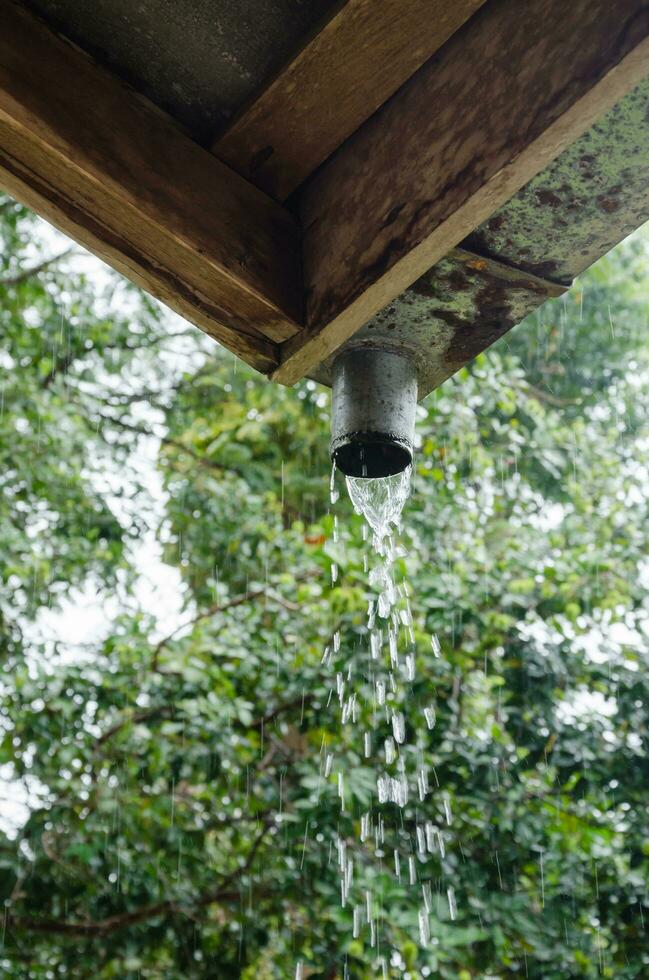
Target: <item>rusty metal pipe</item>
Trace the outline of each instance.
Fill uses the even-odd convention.
[[[372,478],[385,477],[401,472],[412,462],[418,385],[415,364],[410,358],[390,350],[360,347],[342,350],[333,363],[331,459],[345,475]]]

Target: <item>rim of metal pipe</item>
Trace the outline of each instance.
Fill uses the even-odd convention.
[[[412,449],[408,443],[388,433],[372,432],[359,433],[348,433],[331,445],[331,456],[337,468],[346,476],[371,479],[393,476],[405,470],[412,462]]]

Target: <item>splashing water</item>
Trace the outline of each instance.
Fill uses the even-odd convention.
[[[390,539],[392,529],[399,527],[403,508],[410,493],[411,477],[411,467],[409,466],[401,473],[381,479],[372,479],[352,477],[346,477],[346,483],[349,495],[356,512],[364,517],[374,534],[374,550],[383,556],[386,541]]]
[[[388,978],[387,961],[381,950],[383,923],[389,922],[390,910],[383,907],[383,895],[367,889],[359,879],[367,869],[376,881],[376,870],[393,874],[395,882],[410,887],[413,898],[413,936],[423,948],[431,942],[432,882],[444,877],[445,841],[452,818],[449,799],[441,794],[433,798],[423,755],[436,722],[435,708],[427,697],[416,713],[406,710],[416,679],[416,642],[407,582],[395,582],[395,562],[407,554],[395,538],[401,526],[401,515],[410,492],[411,469],[384,479],[346,477],[347,489],[355,511],[365,519],[363,539],[367,540],[366,527],[372,532],[371,549],[364,556],[363,567],[374,595],[368,603],[364,650],[350,652],[342,648],[339,631],[321,658],[323,665],[333,673],[330,700],[340,712],[340,723],[354,727],[359,718],[363,723],[358,735],[358,757],[375,768],[375,790],[370,808],[357,813],[352,772],[338,772],[329,751],[323,757],[324,778],[333,781],[340,799],[341,821],[334,845],[337,852],[342,907],[350,907],[353,939],[369,943],[378,974]],[[453,921],[457,914],[454,889],[447,887],[448,915]],[[441,645],[434,633],[431,639],[432,656],[441,657]],[[330,487],[332,504],[339,499],[333,467]],[[355,831],[345,833],[343,817],[352,822]],[[337,581],[338,568],[331,579]]]

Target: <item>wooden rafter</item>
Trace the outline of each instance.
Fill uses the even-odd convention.
[[[485,2],[478,0],[347,0],[257,97],[250,103],[212,144],[214,154],[280,201],[285,199],[378,108]]]
[[[387,104],[365,123],[312,179],[302,195],[307,329],[282,346],[282,364],[273,377],[288,384],[303,376],[424,273],[576,139],[649,72],[649,2],[645,0],[535,0],[490,0]]]
[[[277,364],[277,344],[298,332],[302,301],[299,277],[299,229],[294,216],[186,137],[164,115],[9,0],[0,1],[0,185],[257,368],[267,372]]]

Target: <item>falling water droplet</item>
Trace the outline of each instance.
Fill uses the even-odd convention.
[[[368,812],[361,816],[361,825],[360,838],[363,843],[369,836],[370,832],[370,813]]]
[[[420,800],[423,802],[430,791],[429,787],[427,771],[423,768],[419,768],[417,776],[419,793],[420,795]]]
[[[455,921],[457,917],[457,910],[455,894],[453,887],[449,886],[447,889],[447,896],[449,908],[450,917],[452,921]]]
[[[415,656],[413,652],[407,654],[405,663],[406,667],[406,677],[408,681],[414,681],[415,677]]]
[[[394,600],[391,594],[387,590],[379,594],[377,605],[377,610],[380,617],[384,619],[388,618]]]
[[[336,486],[336,466],[335,461],[332,464],[329,488],[330,486],[330,500],[333,505],[338,501],[339,497],[339,492]]]
[[[415,859],[413,855],[409,855],[408,859],[409,875],[409,882],[412,887],[416,884],[417,880],[416,868]]]
[[[392,728],[395,741],[401,745],[405,739],[405,720],[403,714],[400,712],[393,712],[392,717]]]
[[[412,616],[409,608],[405,609],[401,609],[399,612],[399,617],[401,622],[404,627],[408,628],[412,626]]]
[[[430,940],[430,935],[428,915],[427,911],[424,909],[420,909],[418,914],[420,941],[422,946],[427,946]]]
[[[339,700],[341,703],[344,695],[345,685],[345,681],[341,672],[339,671],[336,675],[336,690]]]
[[[374,629],[370,634],[370,641],[371,655],[372,659],[377,660],[380,658],[381,644],[382,637],[381,636],[381,631]]]
[[[423,882],[422,885],[422,892],[424,903],[425,908],[427,913],[430,914],[432,910],[432,895],[430,882]]]
[[[443,803],[446,822],[449,827],[452,823],[452,816],[450,802],[448,797],[444,797]]]
[[[394,668],[398,667],[399,662],[397,640],[397,634],[396,630],[392,628],[388,630],[388,637],[390,657],[392,667]]]
[[[368,602],[368,612],[367,627],[369,631],[373,630],[375,623],[375,606],[374,601],[370,599]]]

